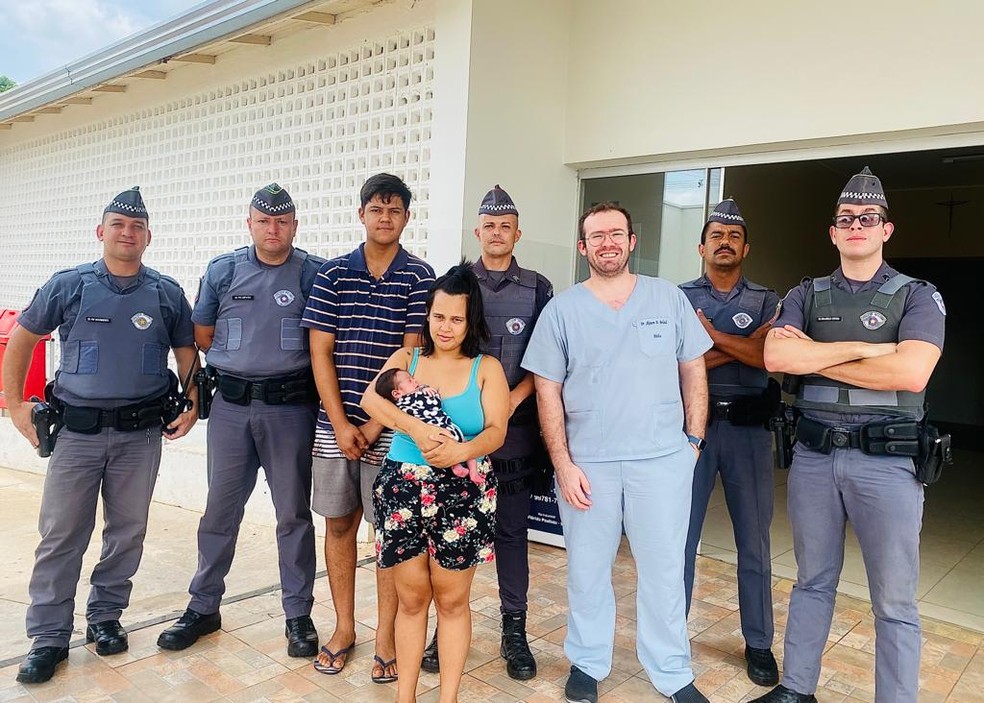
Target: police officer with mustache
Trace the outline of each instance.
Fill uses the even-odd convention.
[[[773,467],[771,436],[765,425],[777,408],[780,397],[778,385],[769,379],[762,360],[765,337],[778,311],[780,299],[775,292],[748,280],[742,275],[742,263],[749,251],[747,226],[733,198],[718,203],[704,225],[698,250],[705,264],[705,275],[681,286],[715,345],[704,356],[708,374],[709,402],[707,445],[695,468],[689,533],[686,548],[685,581],[688,615],[693,591],[697,547],[716,475],[720,474],[737,544],[739,603],[748,677],[759,686],[778,684],[777,664],[771,650],[774,633],[771,592],[770,526],[773,514]]]

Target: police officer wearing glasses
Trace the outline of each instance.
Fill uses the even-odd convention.
[[[814,702],[823,653],[831,624],[837,585],[843,563],[846,524],[849,520],[858,539],[868,578],[875,623],[875,699],[876,703],[917,701],[921,638],[915,597],[919,574],[919,534],[922,516],[924,484],[935,480],[927,472],[938,458],[939,441],[928,441],[934,429],[924,423],[924,393],[943,348],[945,309],[941,296],[931,284],[902,275],[883,260],[883,248],[894,232],[881,182],[866,168],[850,180],[839,197],[829,236],[840,255],[841,266],[830,276],[804,281],[784,299],[782,313],[765,340],[766,368],[799,376],[795,405],[800,415],[795,432],[797,442],[788,481],[788,507],[799,574],[790,598],[781,685],[756,700],[767,703]]]
[[[62,354],[48,401],[63,423],[47,468],[39,518],[40,540],[30,581],[26,625],[34,645],[16,674],[20,683],[40,683],[51,679],[58,664],[66,659],[73,630],[75,595],[84,554],[94,528],[98,498],[102,495],[103,523],[101,555],[89,578],[90,592],[86,610],[86,639],[100,656],[119,654],[128,649],[128,636],[119,619],[129,603],[131,580],[140,563],[150,504],[161,458],[162,432],[172,440],[185,435],[198,418],[191,408],[172,418],[166,418],[178,382],[167,366],[168,352],[173,349],[181,377],[186,379],[197,359],[190,308],[179,283],[140,263],[151,238],[148,213],[138,186],[118,194],[106,207],[96,233],[104,251],[101,260],[57,272],[39,291],[20,317],[7,347],[3,370],[4,388],[23,390],[31,353],[41,336],[57,328]],[[23,393],[7,392],[8,403],[15,427],[36,447],[39,437],[31,420],[31,403],[20,402]]]
[[[708,445],[696,465],[684,573],[688,615],[693,593],[697,547],[716,475],[720,474],[738,551],[738,594],[748,676],[757,685],[776,685],[779,671],[771,649],[774,634],[772,599],[770,536],[774,496],[772,440],[766,425],[778,408],[781,395],[778,383],[770,380],[764,368],[763,353],[765,337],[780,307],[777,293],[745,279],[742,273],[742,264],[749,251],[747,225],[733,199],[726,199],[715,207],[704,226],[698,251],[704,261],[705,275],[681,286],[715,345],[703,356],[708,370],[709,397],[709,424],[706,437]]]
[[[307,332],[299,325],[317,273],[324,260],[292,246],[298,227],[294,203],[287,191],[274,182],[256,192],[250,203],[247,224],[253,244],[219,256],[210,262],[200,286],[193,316],[196,340],[204,350],[216,391],[208,417],[208,491],[206,508],[198,529],[198,568],[188,589],[192,599],[181,619],[160,634],[157,646],[170,650],[183,650],[221,626],[219,608],[245,508],[262,465],[276,513],[282,604],[286,619],[287,655],[312,658],[318,651],[318,636],[311,618],[316,559],[314,530],[310,508],[312,449],[317,408],[317,395],[311,370]]]

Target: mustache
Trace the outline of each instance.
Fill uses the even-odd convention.
[[[715,249],[715,254],[718,253],[725,251],[736,255],[736,251],[729,246],[725,245],[726,246],[719,247],[716,251]]]

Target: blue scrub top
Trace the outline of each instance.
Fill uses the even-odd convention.
[[[523,358],[523,369],[563,385],[567,441],[571,458],[575,463],[631,460],[662,456],[679,450],[686,442],[678,363],[700,358],[713,344],[684,293],[673,284],[662,279],[638,275],[634,290],[621,310],[615,310],[600,301],[581,283],[554,297],[542,312]]]

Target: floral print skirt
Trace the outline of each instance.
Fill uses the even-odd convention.
[[[456,477],[451,470],[385,459],[373,485],[373,501],[375,514],[377,563],[380,568],[392,567],[426,552],[444,569],[463,570],[494,560],[496,485],[489,460],[484,457],[478,460],[478,469],[485,479],[484,483],[476,484],[467,477]]]

